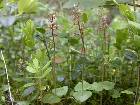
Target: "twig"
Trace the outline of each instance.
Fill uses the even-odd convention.
[[[8,90],[10,99],[12,105],[14,105],[14,99],[13,99],[11,91],[9,78],[8,71],[5,60],[2,49],[1,51],[2,59],[4,63],[6,76],[8,86]]]

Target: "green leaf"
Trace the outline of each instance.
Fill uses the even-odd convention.
[[[61,100],[59,97],[53,94],[47,94],[43,97],[42,102],[45,103],[52,104],[59,103]]]
[[[121,94],[118,90],[113,90],[113,94],[111,95],[113,99],[114,98],[119,98]]]
[[[129,19],[129,20],[134,21],[135,21],[135,17],[134,12],[132,12],[128,5],[123,4],[119,4],[119,10],[121,14]]]
[[[133,92],[128,90],[123,90],[125,91],[121,91],[121,93],[126,94],[130,95],[128,94],[133,95],[135,94]]]
[[[46,86],[42,86],[42,85],[38,88],[42,91],[46,89]]]
[[[25,97],[32,94],[32,92],[33,94],[35,90],[36,90],[34,86],[30,86],[32,87],[28,87],[23,91],[22,96]]]
[[[96,82],[95,82],[90,86],[92,87],[88,89],[91,90],[98,92],[101,91],[103,91],[103,88],[101,84]]]
[[[85,23],[87,23],[88,19],[88,17],[86,13],[83,13],[82,16],[82,21]]]
[[[29,20],[26,22],[25,28],[23,28],[23,30],[24,38],[23,38],[25,45],[29,47],[33,47],[35,44],[34,38],[33,37],[35,30],[33,21]]]
[[[69,44],[73,46],[79,43],[79,40],[77,38],[73,37],[69,37],[68,42],[71,43]]]
[[[115,83],[107,81],[102,81],[104,82],[97,82],[99,83],[95,82],[93,83],[89,89],[90,90],[97,91],[95,92],[103,91],[105,89],[106,90],[110,90],[114,88]]]
[[[139,102],[135,105],[140,105],[140,102]]]
[[[111,24],[111,28],[112,26],[113,30],[117,31],[118,30],[120,30],[128,27],[128,25],[127,21],[122,18],[119,16],[118,16],[114,18]]]
[[[125,43],[128,38],[129,33],[128,35],[128,29],[126,28],[127,29],[117,30],[116,33],[116,45],[115,46],[119,49],[121,49],[123,43]]]
[[[39,64],[38,59],[34,58],[36,59],[33,59],[33,64],[35,69],[38,69],[39,68]]]
[[[87,83],[89,82],[83,81],[83,90],[88,90],[91,86],[91,84]],[[82,91],[82,82],[80,82],[74,87],[75,91]]]
[[[51,63],[51,61],[49,61],[42,69],[42,71],[46,70],[49,66]]]
[[[17,101],[17,104],[20,105],[28,105],[31,104],[27,101]]]
[[[86,100],[92,96],[92,92],[88,91],[78,91],[80,92],[75,92],[74,91],[73,96],[77,101],[82,102],[86,101]]]
[[[47,31],[45,29],[41,27],[37,27],[36,30],[41,33],[43,34]]]
[[[18,3],[18,11],[20,15],[24,13],[32,13],[37,11],[38,7],[38,2],[35,0],[19,0]]]
[[[114,68],[119,68],[122,63],[121,58],[117,57],[113,57],[115,58],[111,61],[111,66]]]
[[[8,91],[9,87],[8,85],[2,85],[2,90],[4,91]]]
[[[47,76],[50,72],[52,69],[50,66],[47,70],[46,68],[46,72],[45,70],[43,74],[41,77],[41,78],[45,78],[45,76]]]
[[[104,82],[100,82],[100,83],[103,88],[103,89],[108,90],[112,90],[114,88],[115,84],[115,83],[107,81],[102,81]]]
[[[33,73],[37,73],[38,71],[32,67],[31,66],[27,66],[26,69],[28,72]]]
[[[136,35],[134,35],[134,40],[132,42],[137,49],[139,50],[140,46],[140,36]]]
[[[0,0],[0,9],[4,7],[4,1],[2,0]]]
[[[133,33],[140,36],[140,23],[135,22],[131,21],[128,21],[128,25],[129,24],[131,29]]]
[[[138,29],[140,29],[140,24],[136,22],[130,21],[128,21],[129,25],[134,27]]]
[[[35,83],[29,83],[25,84],[22,88],[25,88],[35,85]]]
[[[68,88],[68,86],[64,86],[62,87],[53,89],[52,92],[53,93],[60,97],[61,97],[67,94]]]

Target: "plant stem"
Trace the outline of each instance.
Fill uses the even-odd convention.
[[[51,34],[53,38],[53,55],[52,68],[52,74],[53,72],[52,76],[53,74],[54,84],[54,89],[56,86],[56,77],[55,64],[55,53],[56,49],[55,48],[56,46],[55,41],[54,28],[53,29],[54,25],[53,23],[52,26]],[[52,20],[53,22],[53,18],[52,16]],[[56,94],[56,89],[55,92]]]
[[[133,0],[133,3],[134,11],[136,11],[136,7],[135,0]]]
[[[69,78],[71,82],[72,79],[72,74],[71,76],[72,68],[72,55],[70,53],[69,58],[70,56],[69,61],[70,61],[69,68]],[[71,53],[71,49],[69,49],[70,51]]]
[[[10,84],[8,71],[7,67],[3,53],[2,49],[1,52],[2,59],[4,63],[6,76],[8,86],[8,90],[10,99],[12,105],[14,105],[14,100],[12,96]]]
[[[82,44],[82,50],[81,55],[84,59],[85,57],[85,44],[83,35],[83,33],[84,35],[83,30],[80,24],[80,21],[78,21],[78,27],[80,34],[80,36]],[[86,60],[83,60],[83,62],[81,72],[82,86],[82,92],[83,90],[83,76],[84,78],[83,74],[85,73],[83,73],[85,69],[85,62],[84,61]]]
[[[137,104],[139,97],[139,93],[140,81],[140,66],[138,66],[137,79],[138,77],[137,82],[137,86],[136,91],[135,102],[133,103]]]

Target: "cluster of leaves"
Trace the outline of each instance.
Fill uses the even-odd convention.
[[[3,50],[10,80],[10,84],[12,96],[15,105],[41,105],[56,104],[61,105],[65,104],[72,105],[130,105],[135,104],[139,105],[140,71],[140,34],[139,11],[134,9],[136,5],[130,0],[78,0],[62,0],[46,2],[45,0],[40,2],[37,0],[0,0],[0,50]],[[2,58],[0,54],[0,105],[5,104],[10,104],[7,80],[5,70],[5,66]],[[76,8],[77,15],[73,13],[75,19],[77,23],[73,22],[71,12]],[[50,15],[52,15],[52,20],[50,20]]]

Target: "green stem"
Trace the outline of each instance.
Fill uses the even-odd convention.
[[[139,96],[139,92],[140,82],[140,68],[138,63],[138,65],[137,77],[137,79],[138,77],[137,82],[136,95],[135,100],[135,104],[137,104],[139,100],[138,101]]]
[[[69,78],[71,82],[72,79],[72,74],[71,76],[72,68],[72,55],[70,53],[69,58],[70,56],[69,61],[70,61],[69,68]],[[71,49],[69,49],[70,51],[71,53]]]
[[[133,3],[134,11],[136,11],[136,7],[135,0],[133,0]]]
[[[54,30],[52,28],[52,32],[53,42],[53,56],[52,69],[53,76],[54,82],[54,89],[56,86],[56,77],[55,64],[55,53],[56,49],[55,48],[56,46],[55,41]],[[56,94],[56,89],[55,92]]]
[[[78,27],[80,34],[80,36],[82,44],[82,48],[81,57],[85,58],[85,44],[83,35],[83,33],[84,35],[83,30],[80,24],[80,21],[78,21]],[[85,69],[85,62],[84,61],[86,60],[83,60],[83,62],[81,72],[82,86],[82,92],[83,90],[83,81],[84,77],[83,74],[85,73],[83,73]]]

